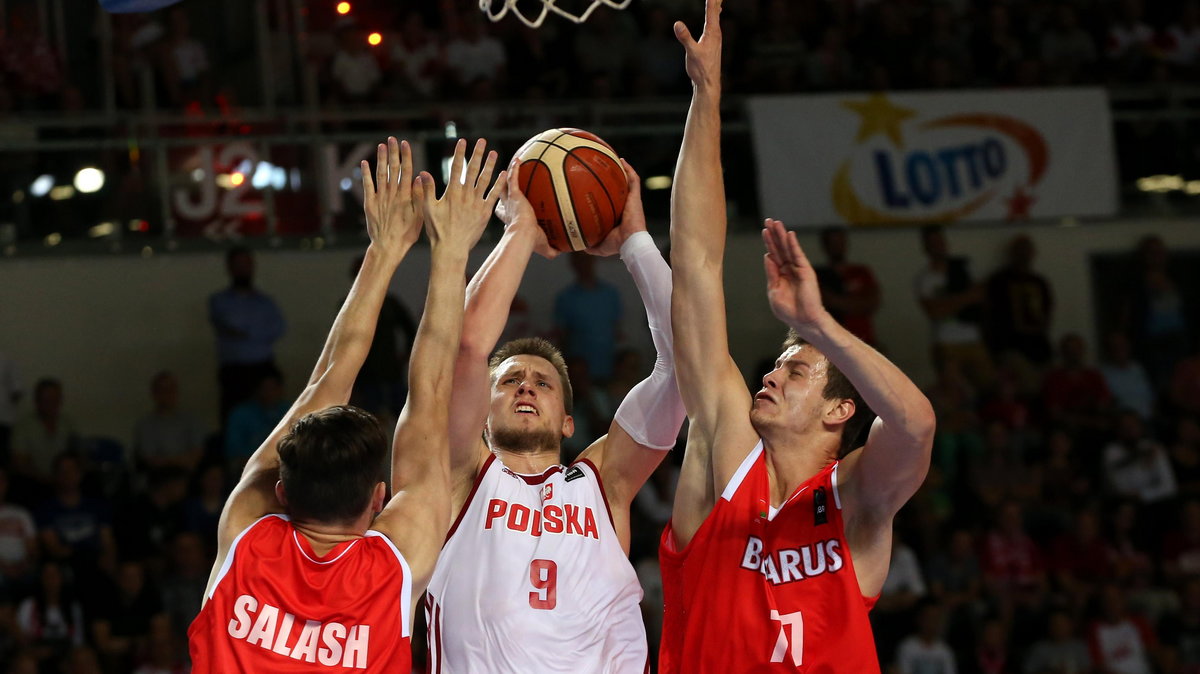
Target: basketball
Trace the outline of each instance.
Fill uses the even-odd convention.
[[[615,151],[603,140],[591,133],[573,128],[550,129],[528,140],[517,153],[519,161],[519,182],[553,248],[565,252],[584,250],[601,242],[619,222],[627,195],[626,175]]]

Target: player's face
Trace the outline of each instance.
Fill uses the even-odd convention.
[[[760,433],[766,429],[784,427],[802,433],[820,419],[837,402],[825,399],[823,393],[826,384],[829,363],[823,354],[810,345],[800,345],[788,349],[777,359],[775,368],[763,378],[763,387],[755,396],[751,410],[751,421]]]
[[[524,354],[511,357],[499,365],[493,374],[492,391],[488,422],[489,432],[493,435],[510,434],[552,435],[557,441],[573,432],[573,420],[565,413],[563,384],[556,368],[545,358]]]

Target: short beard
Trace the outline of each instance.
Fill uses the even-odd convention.
[[[515,453],[536,453],[542,451],[560,451],[562,435],[551,430],[532,430],[497,429],[488,431],[488,437],[492,448]]]

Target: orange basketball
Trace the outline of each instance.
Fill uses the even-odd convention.
[[[533,208],[539,223],[553,248],[566,252],[583,250],[600,243],[619,222],[627,196],[627,179],[618,156],[608,144],[594,134],[574,128],[550,129],[530,139],[518,150],[520,186]]]

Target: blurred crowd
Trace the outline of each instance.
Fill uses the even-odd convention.
[[[265,3],[264,46],[237,41],[237,34],[255,42],[253,3],[202,16],[192,2],[154,13],[111,16],[111,48],[95,26],[83,34],[54,37],[30,1],[13,0],[0,43],[0,110],[101,108],[99,65],[110,62],[117,107],[228,110],[234,105],[263,103],[262,59],[270,57],[270,89],[282,104],[305,104],[305,79],[312,73],[320,105],[348,107],[445,101],[643,98],[687,93],[681,53],[670,29],[674,19],[698,20],[698,5],[684,0],[640,0],[622,12],[602,7],[581,27],[553,16],[539,29],[529,29],[513,18],[489,24],[474,1],[442,0],[403,4],[357,0],[346,15],[338,15],[333,1],[305,1],[299,18],[282,3]],[[965,87],[1017,87],[1195,81],[1200,68],[1200,7],[1195,0],[1168,3],[1139,0],[894,0],[745,0],[724,7],[727,90],[733,93],[774,93],[862,89],[941,89]],[[369,33],[379,33],[378,45],[368,44]],[[111,60],[91,52],[109,48]]]
[[[983,271],[953,252],[946,232],[933,225],[917,232],[927,260],[913,271],[913,296],[930,321],[930,357],[938,375],[924,387],[939,415],[929,479],[896,521],[892,566],[872,618],[884,671],[918,674],[1200,673],[1200,287],[1181,256],[1150,235],[1113,268],[1107,311],[1098,313],[1099,344],[1054,330],[1054,287],[1038,269],[1034,240],[1018,234],[1007,245],[1002,266]],[[0,661],[8,672],[184,672],[187,627],[198,610],[213,558],[219,512],[244,463],[286,411],[291,396],[274,361],[274,346],[286,333],[286,322],[269,293],[255,286],[253,251],[234,247],[226,257],[229,285],[209,297],[220,395],[216,425],[181,406],[180,378],[166,369],[149,380],[146,410],[126,439],[99,437],[71,421],[68,378],[41,377],[27,394],[18,364],[0,354]],[[518,297],[504,338],[540,333],[559,343],[571,367],[578,437],[601,435],[627,391],[646,374],[648,360],[622,332],[620,293],[595,273],[594,258],[577,254],[552,307],[532,307]],[[856,335],[886,352],[874,320],[885,299],[873,271],[852,258],[853,231],[834,227],[821,233],[819,251],[811,251],[827,308]],[[634,501],[631,556],[645,590],[645,618],[653,651],[661,631],[661,594],[656,545],[670,512],[683,442]],[[353,399],[389,424],[403,403],[405,368],[414,319],[402,303],[390,297]],[[749,373],[751,391],[778,354],[771,351]],[[421,627],[413,633],[417,663],[423,658]],[[534,313],[553,316],[552,326],[534,325]],[[564,462],[585,448],[566,443]]]

